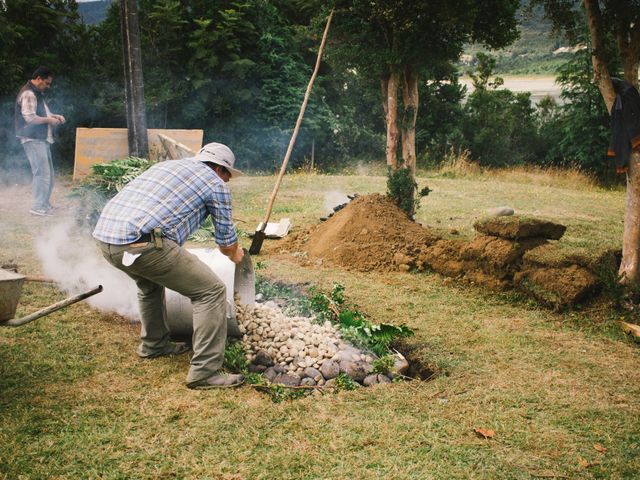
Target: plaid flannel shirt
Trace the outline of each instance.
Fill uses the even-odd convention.
[[[224,183],[209,166],[198,160],[191,158],[157,163],[133,180],[112,199],[108,203],[103,210],[93,233],[93,237],[103,242],[118,245],[134,243],[144,234],[150,233],[154,228],[161,228],[163,235],[181,245],[185,243],[188,237],[201,226],[209,213],[212,218],[215,231],[215,242],[221,246],[229,246],[237,242],[237,235],[232,219],[231,194]]]

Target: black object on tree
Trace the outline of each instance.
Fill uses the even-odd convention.
[[[148,158],[149,151],[147,134],[146,113],[144,97],[144,89],[140,46],[138,14],[136,0],[120,0],[120,15],[124,70],[128,133],[129,155],[144,158]]]

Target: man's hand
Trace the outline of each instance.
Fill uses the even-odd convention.
[[[221,252],[229,258],[233,262],[237,264],[241,262],[244,256],[244,250],[239,247],[238,243],[228,246],[219,246]]]
[[[48,123],[55,126],[55,125],[59,125],[65,123],[65,118],[61,115],[53,114],[49,114],[51,115],[47,117]]]
[[[231,259],[234,263],[238,264],[241,263],[244,257],[244,250],[241,248],[237,248],[235,253]]]

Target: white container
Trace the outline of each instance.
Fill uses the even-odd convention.
[[[255,300],[255,274],[250,256],[246,250],[243,261],[236,265],[217,249],[207,248],[187,250],[195,255],[204,263],[222,280],[226,287],[227,313],[227,336],[238,337],[242,336],[235,317],[234,293],[238,293],[241,305],[253,305]],[[193,312],[190,299],[172,290],[166,289],[166,302],[168,326],[173,338],[191,338],[193,331]]]

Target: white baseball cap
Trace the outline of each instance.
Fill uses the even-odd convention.
[[[235,156],[229,147],[223,144],[217,143],[209,143],[200,149],[194,158],[201,161],[213,163],[225,167],[230,172],[232,177],[237,177],[243,175],[241,171],[234,168],[235,160]]]

